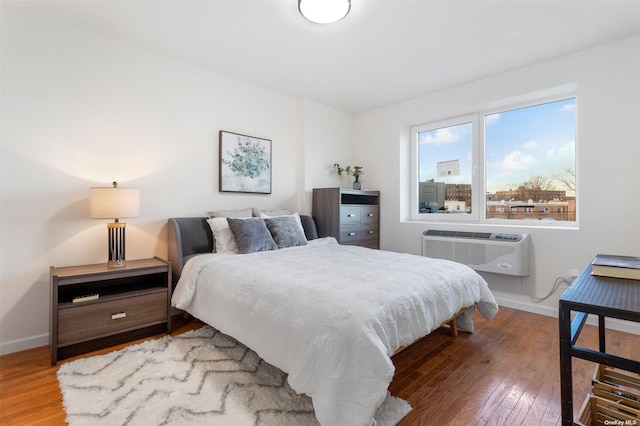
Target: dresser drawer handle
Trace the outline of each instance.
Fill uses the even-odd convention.
[[[119,312],[121,313],[116,313],[111,315],[112,320],[120,319],[121,318],[125,318],[126,316],[126,312]]]
[[[374,235],[374,231],[370,230],[369,229],[368,234],[372,235],[373,233]]]
[[[355,217],[355,214],[347,214],[347,217]]]
[[[372,217],[375,215],[372,213],[368,213],[367,217],[368,215],[368,217]]]
[[[355,236],[355,232],[351,232],[347,235],[351,236]]]

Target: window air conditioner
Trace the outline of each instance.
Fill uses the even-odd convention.
[[[445,259],[465,264],[475,270],[480,271],[519,276],[529,275],[529,234],[499,233],[465,232],[430,230],[424,230],[422,238],[422,255],[426,257]]]

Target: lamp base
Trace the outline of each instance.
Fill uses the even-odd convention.
[[[107,267],[112,267],[117,268],[126,266],[125,255],[125,233],[126,223],[122,223],[115,219],[115,223],[107,223],[108,233],[108,258]]]

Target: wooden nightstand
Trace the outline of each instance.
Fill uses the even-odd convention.
[[[52,366],[59,359],[163,332],[171,333],[171,267],[170,263],[158,258],[127,261],[124,267],[110,268],[102,264],[50,268],[50,349]]]

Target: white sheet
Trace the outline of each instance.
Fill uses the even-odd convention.
[[[253,349],[266,361],[288,373],[289,384],[297,393],[305,393],[312,398],[316,416],[322,425],[371,425],[376,408],[383,402],[394,372],[390,356],[401,346],[407,345],[437,328],[462,308],[475,305],[486,318],[492,319],[499,308],[485,281],[474,271],[462,264],[412,255],[340,245],[332,238],[322,238],[304,246],[244,255],[206,254],[194,257],[185,266],[173,295],[173,305],[188,312]],[[463,330],[472,328],[472,311],[461,323]]]

